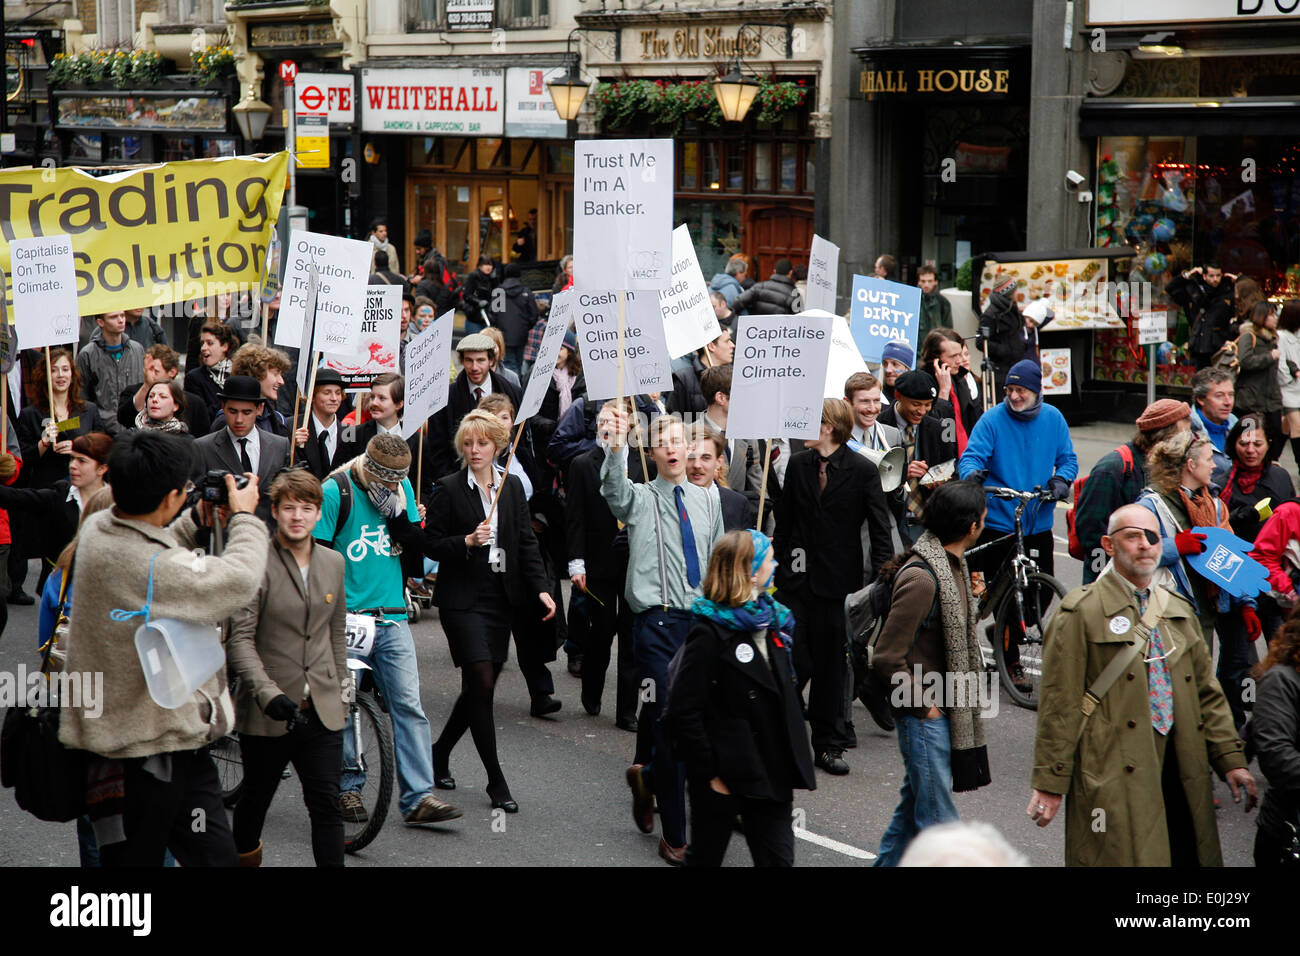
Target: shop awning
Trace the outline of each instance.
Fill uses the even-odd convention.
[[[1079,110],[1079,130],[1082,137],[1121,135],[1214,135],[1297,136],[1300,131],[1300,98],[1252,97],[1221,99],[1111,98],[1084,99]]]

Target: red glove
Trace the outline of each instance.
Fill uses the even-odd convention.
[[[1203,533],[1188,531],[1177,532],[1175,539],[1177,551],[1180,556],[1199,555],[1207,549],[1204,543],[1207,536]]]
[[[1248,637],[1253,641],[1259,638],[1262,633],[1262,625],[1255,609],[1244,607],[1241,612],[1243,621],[1245,625]]]

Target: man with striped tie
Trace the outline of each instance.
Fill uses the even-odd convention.
[[[667,665],[684,642],[693,624],[692,604],[701,594],[700,586],[715,542],[724,534],[718,488],[693,486],[687,479],[687,447],[683,423],[674,416],[660,416],[649,424],[650,453],[658,474],[650,483],[634,484],[627,477],[629,418],[624,408],[614,408],[608,418],[602,417],[600,439],[607,449],[601,472],[601,492],[614,516],[627,526],[629,558],[624,595],[633,614],[633,647],[641,689],[642,708],[638,724],[638,754],[651,754],[648,764],[634,763],[626,773],[633,796],[633,817],[640,831],[650,833],[654,828],[653,797],[657,798],[663,830],[658,852],[670,865],[684,864],[686,847],[685,775],[683,765],[670,759],[658,718],[667,690]]]

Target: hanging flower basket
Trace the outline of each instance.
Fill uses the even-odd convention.
[[[215,81],[222,80],[235,72],[235,58],[230,46],[219,46],[217,47],[207,47],[193,54],[191,61],[190,74],[199,85],[210,85]]]
[[[141,50],[95,50],[79,54],[55,54],[48,73],[48,85],[53,88],[101,88],[134,89],[155,87],[161,82],[164,70],[164,60],[157,52]]]
[[[593,92],[598,120],[606,131],[643,126],[658,127],[677,132],[688,118],[706,126],[720,126],[723,117],[709,80],[666,81],[662,80],[631,79],[622,81],[600,83]],[[760,87],[754,102],[755,115],[759,123],[777,122],[790,112],[803,106],[808,92],[803,81],[776,81],[767,75],[758,79]]]

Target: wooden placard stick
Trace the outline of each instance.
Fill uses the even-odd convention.
[[[521,421],[517,428],[516,435],[512,444],[510,453],[507,459],[505,472],[502,477],[502,480],[492,501],[490,509],[484,520],[490,521],[505,485],[505,480],[509,473],[509,468],[512,461],[524,427],[526,422]]]
[[[763,515],[768,477],[770,468],[772,444],[772,439],[768,439],[764,459],[764,466],[760,489],[760,495],[758,506],[756,525],[756,530],[762,531],[763,521]]]

